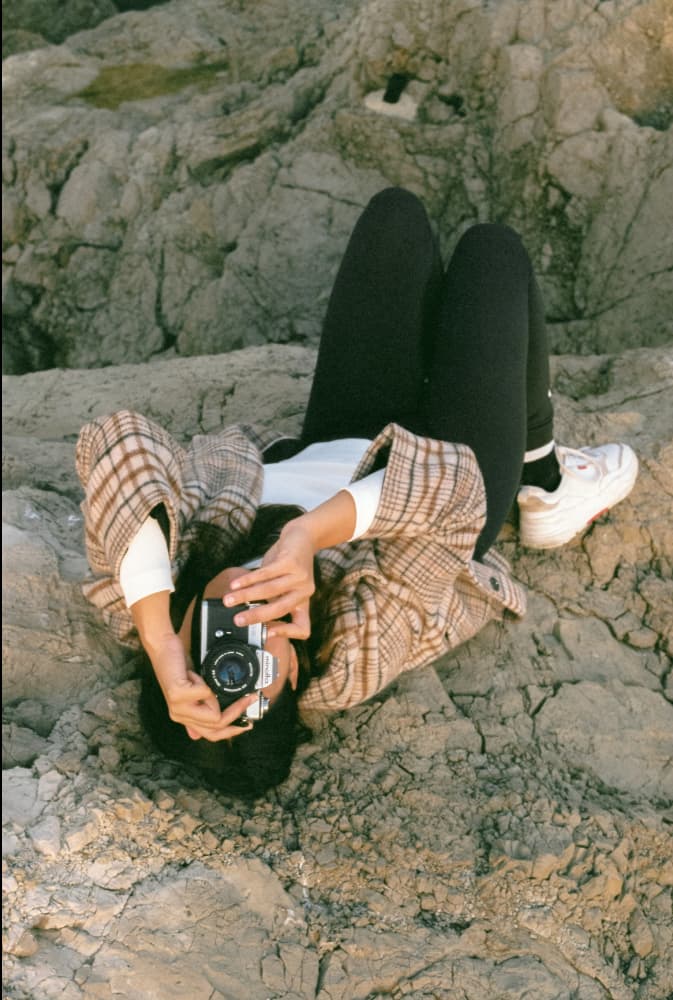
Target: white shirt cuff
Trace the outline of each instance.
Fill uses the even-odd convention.
[[[381,469],[361,479],[348,485],[345,489],[352,495],[356,509],[356,523],[354,532],[350,540],[354,540],[360,537],[367,531],[374,519],[379,503],[385,473],[385,469]]]
[[[168,548],[162,529],[154,518],[148,517],[134,537],[121,563],[119,581],[128,608],[144,597],[165,590],[174,591]]]

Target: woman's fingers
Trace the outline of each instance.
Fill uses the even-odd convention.
[[[315,588],[312,574],[300,573],[288,574],[277,575],[262,581],[252,581],[246,586],[237,588],[224,595],[224,604],[228,607],[259,602],[270,602],[284,595],[294,594],[298,598],[305,599],[311,596]]]
[[[231,590],[235,592],[248,587],[274,578],[280,575],[292,575],[293,567],[289,560],[282,560],[274,559],[267,563],[238,576],[231,582]]]
[[[212,742],[233,738],[252,728],[252,721],[238,723],[249,706],[258,700],[258,693],[239,699],[220,713],[220,722],[215,726],[186,725],[186,729],[192,739],[202,738]]]
[[[240,604],[269,601],[278,596],[296,590],[302,582],[290,576],[283,576],[274,578],[266,582],[252,584],[247,587],[225,595],[224,602],[226,606],[231,607]]]
[[[217,742],[228,739],[234,738],[251,729],[253,724],[251,721],[246,724],[236,725],[231,724],[216,730],[202,730],[198,727],[186,726],[186,730],[191,739],[196,740],[201,739],[205,739],[211,742]]]
[[[283,636],[292,639],[305,639],[309,638],[311,631],[309,608],[308,601],[293,609],[290,621],[274,621],[268,630],[268,634],[269,638],[276,636]]]
[[[187,704],[200,705],[205,707],[213,717],[219,718],[220,712],[219,703],[216,696],[200,675],[191,670],[187,670],[187,675],[189,683],[189,687],[181,688],[179,692],[174,692],[174,698],[182,700]]]
[[[268,623],[289,615],[294,616],[296,607],[308,606],[308,595],[303,592],[292,591],[265,603],[251,605],[245,610],[237,613],[234,618],[236,626],[243,627],[258,623]]]
[[[269,563],[236,577],[231,583],[231,603],[237,603],[251,599],[248,593],[252,590],[257,591],[294,583],[307,575],[305,570],[293,560],[287,559],[273,559]]]
[[[210,695],[202,701],[199,697],[199,686],[195,684],[190,693],[184,691],[180,694],[167,697],[171,719],[176,722],[185,725],[192,738],[224,739],[237,734],[243,730],[233,725],[258,698],[257,693],[247,695],[221,710],[214,694],[205,686]]]
[[[270,638],[279,637],[284,637],[290,639],[304,640],[309,638],[310,634],[310,628],[290,622],[291,623],[280,623],[277,627],[275,626],[269,636]]]
[[[273,545],[265,555],[261,566],[248,572],[243,572],[232,581],[229,594],[224,596],[224,604],[230,607],[239,603],[249,603],[257,601],[268,601],[290,591],[303,592],[304,597],[309,596],[314,590],[313,569],[313,551],[305,535],[301,532],[295,532],[291,539],[281,540]]]

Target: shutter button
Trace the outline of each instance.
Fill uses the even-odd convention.
[[[500,590],[500,585],[496,577],[492,576],[489,581],[491,586],[496,592]]]

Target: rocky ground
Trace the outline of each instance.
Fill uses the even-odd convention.
[[[287,783],[257,803],[241,803],[200,787],[193,775],[154,754],[139,729],[133,666],[106,639],[78,591],[84,565],[72,443],[86,417],[124,404],[148,411],[181,438],[250,415],[294,430],[305,400],[315,355],[307,347],[249,347],[227,356],[173,360],[92,371],[54,371],[4,378],[3,518],[4,640],[3,792],[4,996],[10,1000],[170,1000],[436,998],[447,1000],[665,1000],[673,994],[673,716],[671,670],[673,647],[673,351],[653,347],[611,356],[553,359],[560,439],[572,445],[619,438],[634,444],[642,470],[631,497],[569,547],[544,555],[520,549],[512,522],[498,541],[530,591],[530,612],[522,623],[494,624],[451,656],[408,676],[374,701],[347,713],[307,719],[306,737]]]

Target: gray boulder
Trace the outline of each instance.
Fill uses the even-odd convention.
[[[673,199],[670,78],[671,9],[666,0],[597,5],[589,0],[503,0],[494,4],[420,1],[403,5],[375,0],[224,5],[213,0],[174,0],[148,10],[124,12],[57,44],[14,55],[4,63],[3,201],[5,369],[9,373],[138,362],[168,352],[192,356],[271,342],[315,345],[338,260],[357,215],[374,192],[389,184],[403,184],[423,197],[447,255],[468,224],[486,219],[509,222],[523,233],[543,285],[554,349],[587,355],[667,342],[673,335],[673,294],[669,207]],[[396,104],[381,99],[393,77],[406,86]]]
[[[3,58],[16,53],[42,47],[50,43],[60,43],[76,32],[94,27],[106,19],[126,10],[137,9],[146,9],[164,0],[63,0],[24,0],[20,3],[3,0],[2,8],[3,28],[2,48]]]

